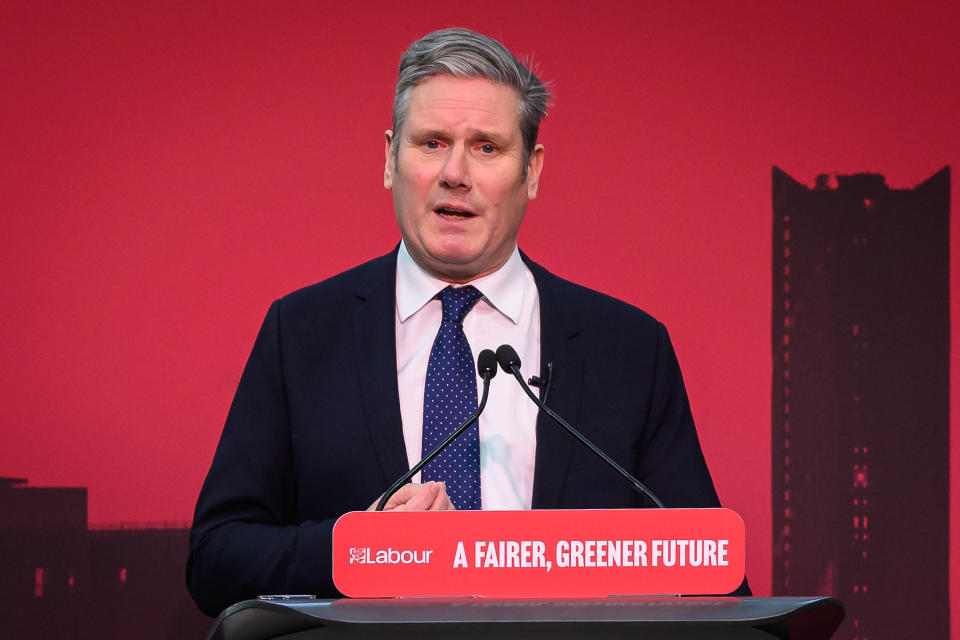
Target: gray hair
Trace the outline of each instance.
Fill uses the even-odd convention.
[[[401,57],[393,105],[392,140],[391,145],[395,160],[402,128],[408,113],[412,89],[426,79],[438,75],[449,75],[458,78],[483,78],[515,89],[518,94],[518,113],[523,143],[522,171],[525,179],[530,158],[536,145],[541,117],[547,116],[547,102],[552,97],[545,85],[529,68],[522,63],[500,42],[482,34],[462,28],[450,28],[433,32],[412,43]]]

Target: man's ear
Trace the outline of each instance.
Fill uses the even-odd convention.
[[[394,162],[392,148],[392,144],[393,134],[392,130],[385,130],[385,156],[384,179],[384,187],[387,191],[392,189],[392,185]]]
[[[543,165],[544,152],[544,148],[542,144],[537,144],[534,149],[531,155],[527,169],[527,178],[528,200],[534,200],[537,195],[539,180]]]

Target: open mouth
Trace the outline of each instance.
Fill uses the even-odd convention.
[[[477,215],[468,210],[450,206],[440,206],[434,209],[435,213],[436,213],[447,218],[464,219],[475,217]]]

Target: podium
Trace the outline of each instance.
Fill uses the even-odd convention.
[[[587,599],[404,598],[381,599],[341,599],[329,600],[295,599],[279,601],[248,600],[229,607],[219,616],[207,640],[306,640],[376,638],[407,640],[462,638],[467,640],[525,638],[578,638],[676,640],[828,640],[845,616],[841,602],[833,598],[635,597],[612,597]]]
[[[744,577],[744,527],[741,517],[726,509],[682,509],[636,510],[563,510],[348,513],[340,518],[333,531],[333,579],[339,591],[353,598],[316,599],[311,596],[265,596],[233,605],[220,614],[208,640],[290,640],[376,638],[410,640],[459,638],[474,640],[521,638],[615,640],[622,638],[689,640],[829,640],[845,615],[841,601],[826,597],[784,598],[614,595],[619,594],[730,593]]]

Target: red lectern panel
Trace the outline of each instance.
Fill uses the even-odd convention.
[[[340,517],[333,532],[333,577],[338,590],[351,597],[434,597],[457,596],[515,597],[590,597],[614,595],[645,595],[729,593],[743,581],[745,536],[743,520],[729,509],[626,509],[616,510],[447,511],[441,512],[353,512]]]

